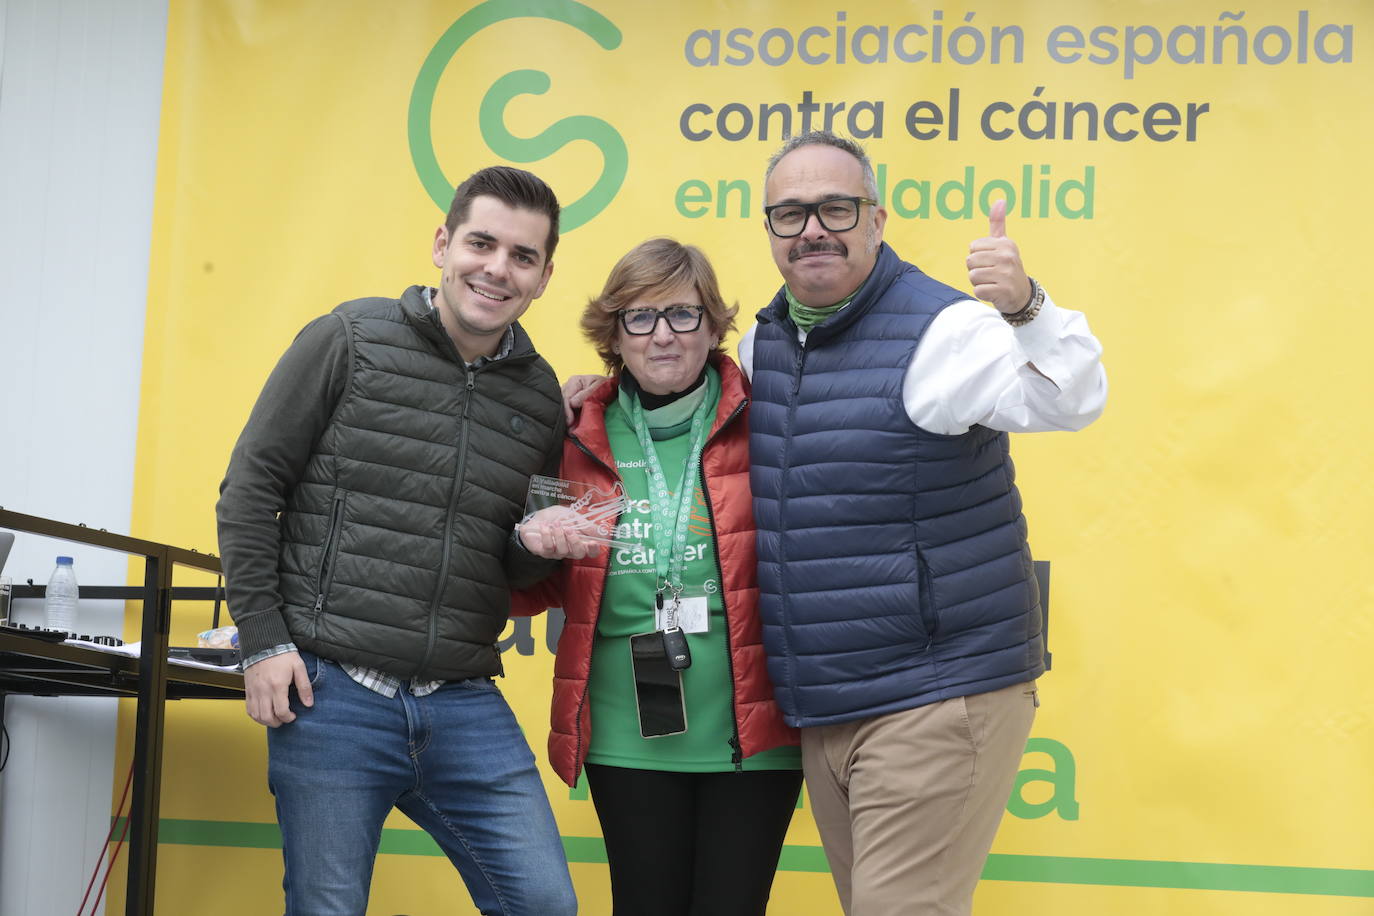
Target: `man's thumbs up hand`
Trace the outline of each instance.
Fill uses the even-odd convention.
[[[999,199],[993,203],[989,214],[990,238],[1001,238],[1006,237],[1006,199]]]
[[[1022,265],[1018,247],[1006,234],[1006,199],[999,199],[993,203],[989,213],[989,235],[973,241],[970,245],[970,252],[966,262],[974,294],[978,299],[991,303],[1006,315],[1020,311],[1029,303],[1033,287]]]

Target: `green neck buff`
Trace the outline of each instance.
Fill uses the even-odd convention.
[[[644,394],[628,370],[624,371],[617,401],[627,417],[632,417],[635,412],[634,403],[638,400],[652,440],[657,441],[673,438],[689,431],[693,416],[704,400],[716,404],[720,393],[720,382],[718,372],[708,364],[703,369],[701,381],[688,391],[666,404],[655,408],[644,408]]]
[[[816,325],[845,307],[852,301],[857,290],[834,305],[822,308],[812,308],[804,305],[798,301],[789,288],[784,287],[784,291],[789,307],[789,316],[798,329],[808,332]]]

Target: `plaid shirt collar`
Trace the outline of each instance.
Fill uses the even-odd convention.
[[[480,356],[475,361],[464,363],[469,369],[477,369],[489,363],[506,358],[511,352],[515,343],[515,336],[513,326],[507,326],[499,346],[494,356]],[[424,300],[432,312],[437,310],[433,300],[433,295],[438,291],[431,287],[424,287]]]

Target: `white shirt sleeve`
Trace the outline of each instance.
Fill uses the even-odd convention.
[[[740,340],[737,348],[738,362],[745,376],[752,381],[752,365],[754,340],[758,325],[756,321],[745,333]]]
[[[1107,392],[1106,374],[1101,362],[1101,345],[1092,334],[1082,313],[1056,307],[1047,293],[1040,314],[1030,323],[1016,329],[1003,320],[997,310],[973,299],[954,303],[940,312],[927,329],[904,376],[903,401],[911,422],[931,433],[958,436],[977,424],[1006,433],[1081,429],[1095,420],[1104,409]],[[744,334],[738,345],[739,365],[750,380],[757,323]]]
[[[1029,324],[1013,329],[996,310],[972,299],[954,303],[938,314],[928,327],[907,370],[902,390],[907,414],[917,426],[933,433],[958,436],[976,424],[1007,433],[1082,429],[1098,417],[1106,404],[1107,385],[1099,341],[1093,336],[1082,313],[1056,307],[1047,294],[1040,314]]]

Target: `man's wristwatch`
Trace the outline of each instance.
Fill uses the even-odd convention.
[[[1001,313],[1004,320],[1014,327],[1021,327],[1033,321],[1039,315],[1044,303],[1044,293],[1043,289],[1034,278],[1028,277],[1032,286],[1031,295],[1026,305],[1019,311],[1012,313]]]

